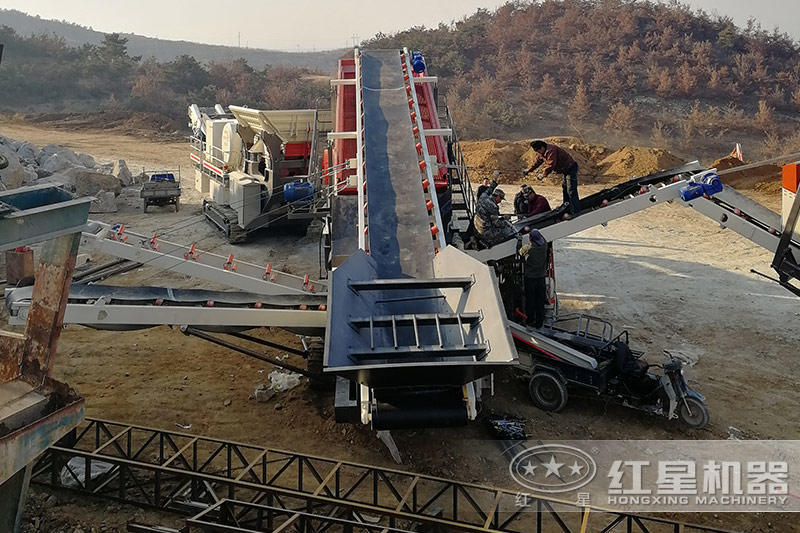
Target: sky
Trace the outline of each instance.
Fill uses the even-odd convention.
[[[492,10],[503,4],[505,0],[265,0],[254,2],[233,2],[241,13],[237,15],[230,4],[216,0],[59,0],[2,0],[0,7],[15,9],[44,18],[65,20],[94,28],[99,31],[133,33],[159,38],[282,50],[318,50],[353,46],[353,40],[361,40],[374,36],[377,32],[389,33],[417,25],[435,26],[440,22],[449,22],[473,13],[479,6]],[[738,25],[744,25],[751,15],[760,21],[763,27],[770,30],[776,26],[800,40],[800,15],[800,0],[682,0],[695,8],[702,8],[710,13],[729,15]]]

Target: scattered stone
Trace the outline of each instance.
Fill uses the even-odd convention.
[[[227,407],[231,405],[232,401],[230,399],[226,399],[223,403],[224,406]]]
[[[114,193],[110,191],[102,191],[102,190],[94,195],[95,199],[91,203],[89,213],[116,213],[118,210]]]
[[[125,161],[121,159],[114,162],[112,169],[111,174],[119,179],[123,186],[127,187],[133,184],[133,177]]]
[[[23,140],[22,142],[17,143],[16,147],[15,147],[17,155],[22,163],[31,165],[36,163],[36,155],[37,151],[36,147],[32,144]]]
[[[260,402],[267,402],[275,396],[276,392],[274,389],[269,387],[265,384],[260,384],[255,388],[253,396],[256,400]]]
[[[32,165],[27,165],[23,170],[24,175],[23,178],[23,182],[25,185],[29,185],[39,178],[36,167]]]
[[[274,408],[275,408],[276,411],[278,411],[282,410],[283,407],[282,404],[278,403],[276,403]]]
[[[24,183],[27,175],[15,151],[9,145],[0,145],[0,157],[4,162],[0,169],[0,190],[4,188],[11,189],[19,187]]]
[[[119,195],[121,191],[121,185],[118,179],[113,176],[99,173],[89,170],[84,170],[75,174],[75,192],[80,196],[93,196],[102,191],[112,191],[115,196]]]

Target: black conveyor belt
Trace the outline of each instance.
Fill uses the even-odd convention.
[[[422,278],[433,278],[432,262],[433,258],[432,240],[418,161],[399,51],[395,50],[364,50],[362,54],[362,72],[368,213],[370,255],[377,263],[377,275],[383,278],[395,278],[405,275]]]

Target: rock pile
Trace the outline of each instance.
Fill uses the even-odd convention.
[[[92,196],[97,199],[91,203],[91,213],[117,212],[116,200],[123,188],[139,184],[143,176],[134,176],[123,159],[105,163],[99,163],[90,155],[78,153],[64,146],[48,145],[40,149],[28,142],[18,141],[0,136],[0,190],[12,189],[23,186],[44,183],[52,183],[64,188],[80,196]]]

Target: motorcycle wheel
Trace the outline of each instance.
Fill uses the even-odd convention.
[[[529,393],[534,404],[541,409],[545,411],[558,412],[566,405],[568,397],[566,387],[560,379],[552,373],[540,371],[535,373],[531,378],[529,384]]]
[[[708,425],[710,418],[708,407],[702,401],[688,395],[684,400],[680,401],[679,413],[679,417],[684,424],[694,429],[702,429]]]

